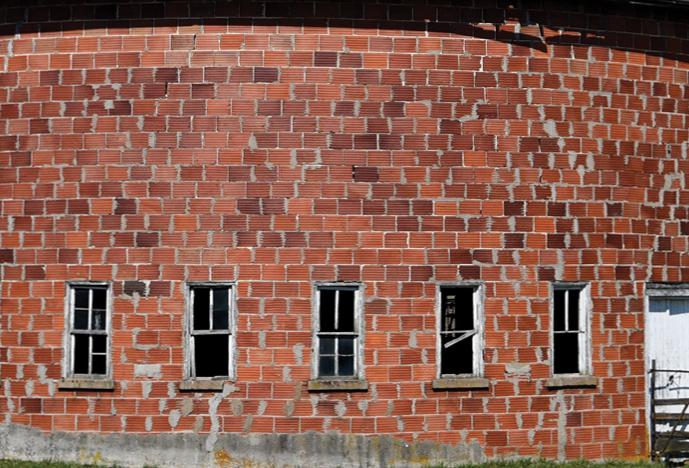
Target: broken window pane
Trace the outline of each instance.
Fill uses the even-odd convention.
[[[579,290],[568,290],[568,330],[573,331],[579,331]]]
[[[95,353],[105,353],[106,351],[106,341],[107,337],[104,335],[96,335],[92,336],[93,341],[92,344],[92,351]]]
[[[335,331],[335,296],[337,291],[328,289],[320,290],[320,332],[330,332]]]
[[[89,360],[90,356],[89,345],[89,336],[79,334],[74,336],[74,368],[73,370],[75,374],[89,374]]]
[[[579,373],[578,333],[559,333],[554,335],[554,373],[558,374],[563,373]]]
[[[213,330],[224,330],[228,329],[229,315],[228,302],[229,288],[215,288],[213,291]]]
[[[338,318],[338,323],[337,330],[343,332],[354,332],[354,290],[338,290],[339,295]]]
[[[93,291],[92,304],[92,308],[95,309],[106,310],[106,301],[107,293],[106,289],[100,288],[95,288],[91,291]]]
[[[92,368],[92,374],[97,374],[101,375],[106,374],[106,355],[93,355]]]
[[[194,330],[208,330],[210,327],[210,320],[209,316],[210,300],[209,296],[210,290],[209,288],[194,288],[193,293],[193,326]]]
[[[442,330],[447,331],[456,330],[456,296],[454,293],[447,291],[443,291],[442,298],[442,316],[441,320],[442,324]]]
[[[446,335],[441,341],[441,374],[446,374],[450,375],[457,374],[471,374],[474,372],[473,367],[473,344],[471,339],[465,339],[446,348],[444,345],[454,339],[453,335]]]
[[[198,335],[194,337],[195,343],[195,354],[194,358],[196,374],[196,377],[217,377],[228,376],[229,362],[229,350],[228,345],[229,335]]]
[[[473,298],[474,288],[444,288],[442,296],[442,306],[444,318],[442,322],[444,331],[461,330],[471,330],[474,328],[473,319]]]

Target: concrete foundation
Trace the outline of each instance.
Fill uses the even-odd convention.
[[[454,446],[425,442],[409,444],[387,436],[362,436],[336,433],[272,434],[218,434],[211,451],[206,449],[208,435],[188,433],[145,435],[123,434],[69,433],[60,432],[45,433],[21,425],[0,425],[0,457],[31,460],[56,460],[95,464],[135,467],[149,466],[170,467],[351,467],[418,467],[439,464],[458,464],[484,461],[484,452],[477,442]]]

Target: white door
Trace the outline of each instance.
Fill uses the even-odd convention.
[[[689,297],[663,296],[650,296],[649,301],[649,312],[647,316],[646,331],[646,345],[647,365],[650,370],[654,359],[656,369],[663,370],[682,370],[689,371]],[[683,374],[679,372],[656,372],[656,398],[689,398],[689,374]]]
[[[654,363],[656,371],[652,373],[655,377],[654,394],[656,400],[689,399],[689,362],[689,294],[684,295],[685,291],[662,289],[649,289],[648,306],[645,329],[646,359],[647,370],[652,370]],[[663,439],[663,433],[667,436],[673,431],[673,440],[678,433],[688,431],[689,423],[678,423],[672,419],[663,420],[663,417],[668,418],[675,417],[685,411],[685,416],[682,421],[689,419],[689,406],[686,410],[684,404],[669,404],[665,402],[661,405],[655,405],[656,421],[656,449],[665,452],[672,449],[667,439]],[[649,374],[649,384],[654,381]],[[683,295],[669,295],[679,293]]]

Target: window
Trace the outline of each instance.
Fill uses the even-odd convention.
[[[480,286],[476,285],[464,286],[440,286],[440,298],[438,350],[439,369],[440,377],[465,375],[470,376],[477,376],[482,374],[481,343],[481,306]]]
[[[360,303],[360,289],[358,285],[322,285],[317,287],[316,294],[316,321],[315,346],[316,354],[314,374],[319,378],[344,378],[355,379],[359,377],[361,368],[360,359]]]
[[[590,374],[589,317],[589,286],[571,285],[556,285],[553,290],[553,311],[552,322],[553,342],[552,357],[554,374]]]
[[[191,379],[222,378],[229,378],[233,376],[232,369],[233,334],[232,330],[234,325],[233,310],[232,285],[211,283],[190,285],[190,312],[188,316],[189,344],[188,375]]]
[[[69,286],[68,307],[68,360],[67,373],[69,378],[105,378],[109,373],[110,362],[109,355],[109,332],[110,322],[108,300],[108,284],[73,284]]]

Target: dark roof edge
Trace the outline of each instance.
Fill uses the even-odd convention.
[[[608,0],[614,3],[624,3],[632,5],[649,6],[657,6],[674,7],[685,8],[689,7],[689,0]]]

